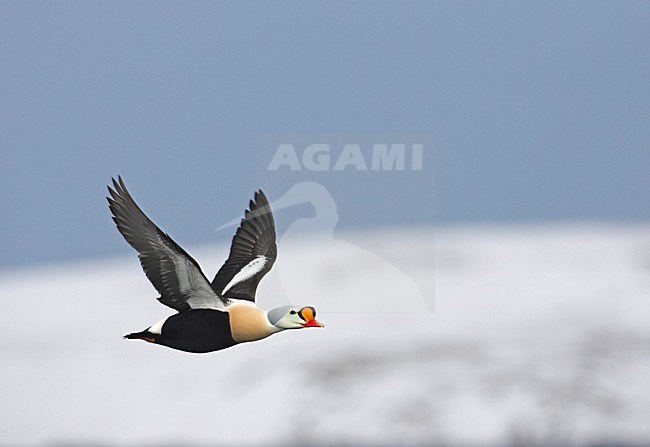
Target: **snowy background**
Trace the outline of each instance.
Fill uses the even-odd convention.
[[[367,312],[318,312],[325,329],[281,333],[261,342],[243,345],[214,354],[195,355],[119,338],[121,334],[143,328],[170,313],[155,301],[155,294],[133,256],[102,261],[14,271],[0,276],[2,347],[0,426],[4,444],[65,444],[330,445],[643,445],[650,443],[650,381],[650,228],[646,225],[568,225],[447,228],[436,231],[436,244],[412,249],[431,230],[404,227],[382,232],[345,233],[347,240],[372,239],[386,259],[411,259],[409,271],[416,276],[435,274],[435,313],[416,302],[402,306],[403,297],[392,293],[391,278],[363,268],[348,258],[358,274],[346,276],[346,288],[337,287],[342,278],[328,268],[341,263],[335,244],[310,244],[309,239],[282,244],[277,266],[259,289],[261,306],[286,293],[278,276],[281,270],[288,282],[315,277],[314,294],[286,299],[327,309],[327,296],[340,295],[354,305],[365,304]],[[195,247],[191,251],[209,273],[227,256],[227,245]],[[296,264],[304,249],[320,254],[316,263]],[[373,313],[374,306],[392,303],[396,313]]]

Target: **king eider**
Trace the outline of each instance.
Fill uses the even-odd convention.
[[[283,330],[325,326],[315,319],[316,310],[309,305],[301,308],[289,305],[276,308],[267,312],[257,307],[255,301],[256,289],[261,279],[273,266],[277,252],[274,220],[268,200],[260,189],[255,193],[233,238],[228,258],[210,283],[195,260],[147,217],[128,192],[122,179],[113,180],[113,188],[109,187],[109,207],[119,231],[130,245],[137,251],[144,272],[160,295],[157,300],[179,312],[150,326],[143,331],[126,334],[124,338],[141,340],[192,353],[205,353],[221,350],[241,343],[259,340]]]

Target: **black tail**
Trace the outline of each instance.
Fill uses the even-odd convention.
[[[157,338],[157,334],[150,333],[147,330],[139,332],[133,333],[128,334],[123,337],[125,339],[139,339],[152,343],[156,343]]]

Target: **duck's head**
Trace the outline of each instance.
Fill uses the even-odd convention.
[[[267,316],[270,323],[278,329],[280,330],[291,329],[299,329],[309,327],[324,327],[324,325],[316,320],[316,311],[314,307],[306,306],[301,308],[291,305],[287,305],[281,307],[275,308],[268,312]]]

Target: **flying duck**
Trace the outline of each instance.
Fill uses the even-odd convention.
[[[241,343],[259,340],[283,330],[325,326],[316,320],[316,311],[312,306],[299,307],[288,305],[265,311],[256,306],[255,300],[256,290],[261,279],[273,266],[277,255],[275,225],[269,202],[261,189],[255,193],[233,238],[228,258],[210,283],[194,259],[146,216],[130,195],[121,177],[116,180],[112,178],[113,188],[109,187],[109,207],[118,230],[126,240],[139,254],[140,263],[146,275],[160,295],[158,301],[178,312],[150,326],[145,330],[124,335],[125,339],[138,339],[191,353],[205,353],[221,350]]]

